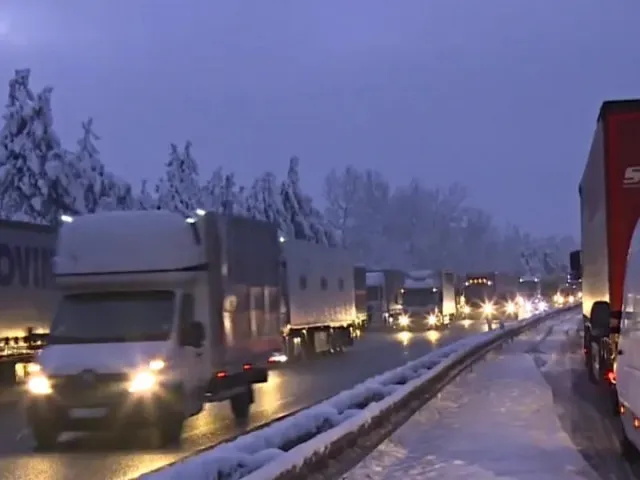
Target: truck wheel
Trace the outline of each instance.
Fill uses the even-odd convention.
[[[248,419],[250,411],[251,404],[253,403],[253,388],[249,385],[245,391],[233,396],[230,399],[230,403],[232,412],[235,419],[242,421]]]
[[[179,444],[181,439],[182,431],[184,422],[184,418],[182,414],[174,413],[173,414],[169,414],[160,420],[158,427],[159,442],[161,447],[165,447]]]
[[[53,450],[56,446],[58,437],[60,432],[55,427],[45,424],[37,423],[31,426],[31,433],[36,445],[36,450],[44,451]]]

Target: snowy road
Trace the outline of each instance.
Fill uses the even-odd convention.
[[[146,443],[144,438],[119,439],[106,436],[92,435],[76,436],[61,444],[58,452],[46,454],[33,453],[33,444],[21,415],[13,411],[0,412],[0,480],[52,480],[86,478],[106,480],[127,479],[174,460],[202,447],[219,442],[242,431],[233,422],[226,404],[209,405],[202,414],[190,420],[186,425],[181,449],[172,451],[144,450]],[[367,333],[353,349],[343,355],[318,359],[305,365],[290,366],[273,373],[268,384],[259,386],[249,428],[265,423],[273,418],[310,405],[335,394],[367,378],[422,356],[436,348],[486,328],[483,322],[460,322],[444,333]]]
[[[586,400],[594,393],[584,374],[580,349],[582,345],[576,332],[579,319],[575,313],[549,323],[519,339],[453,383],[345,476],[343,480],[392,480],[410,478],[489,479],[634,479],[627,465],[621,461],[616,448],[615,420],[607,416],[604,402],[592,403]]]

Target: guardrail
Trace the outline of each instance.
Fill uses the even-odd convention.
[[[358,450],[371,450],[407,420],[421,407],[461,373],[494,349],[560,313],[567,312],[577,306],[570,306],[505,325],[504,329],[496,330],[463,339],[400,367],[372,378],[352,388],[283,420],[239,437],[196,456],[189,457],[141,476],[140,480],[200,479],[233,480],[307,480],[315,478],[339,478],[340,472],[326,476],[327,472],[349,462],[349,454]]]

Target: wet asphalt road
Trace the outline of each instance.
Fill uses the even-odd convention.
[[[180,448],[171,450],[151,449],[149,435],[144,433],[115,436],[106,434],[72,434],[62,437],[59,447],[55,453],[34,453],[33,442],[27,429],[22,413],[19,409],[7,409],[0,411],[0,480],[129,479],[187,455],[195,450],[218,443],[247,429],[254,428],[282,415],[309,406],[352,386],[369,377],[393,368],[451,342],[486,329],[484,322],[461,321],[456,323],[444,332],[410,333],[386,332],[366,332],[351,350],[343,354],[317,358],[304,364],[289,365],[271,373],[269,383],[257,387],[256,398],[248,425],[241,427],[235,424],[226,403],[210,404],[203,412],[186,423]]]

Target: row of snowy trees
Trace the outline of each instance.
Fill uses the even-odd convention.
[[[209,178],[203,179],[190,142],[180,146],[171,143],[162,176],[155,182],[143,181],[138,189],[106,170],[97,145],[101,138],[95,133],[92,119],[83,122],[75,149],[64,148],[54,130],[51,106],[51,87],[34,94],[29,84],[30,70],[19,70],[9,84],[9,94],[0,135],[0,216],[40,223],[56,223],[61,213],[77,214],[90,213],[102,210],[167,209],[189,215],[199,208],[230,214],[244,215],[273,222],[285,238],[303,239],[329,245],[341,245],[351,250],[359,261],[371,266],[411,268],[447,268],[459,271],[496,268],[526,272],[542,266],[548,271],[558,258],[564,260],[572,244],[570,239],[535,239],[514,227],[499,229],[486,212],[468,205],[466,190],[457,184],[445,190],[426,188],[417,181],[393,189],[378,171],[360,171],[352,167],[330,172],[325,181],[326,210],[322,213],[300,187],[300,163],[297,157],[291,157],[286,177],[280,182],[272,172],[261,173],[248,188],[237,184],[234,174],[217,167]]]

